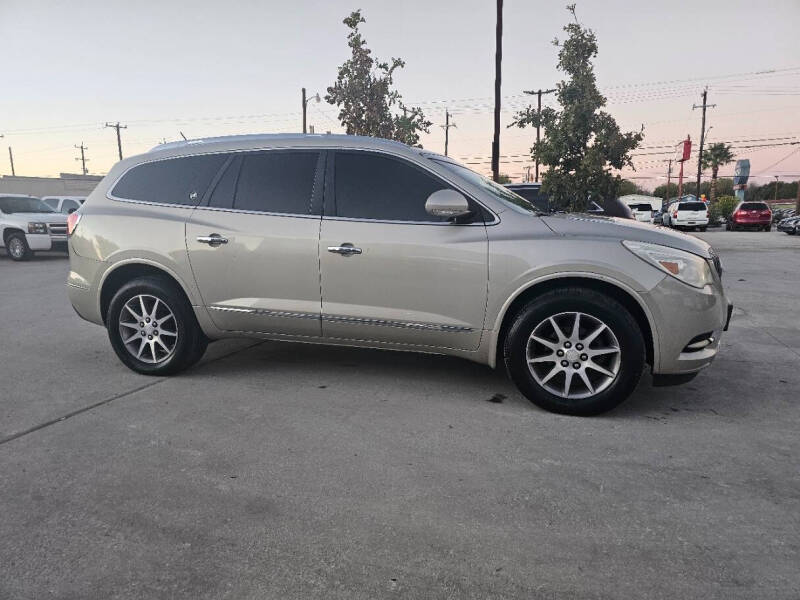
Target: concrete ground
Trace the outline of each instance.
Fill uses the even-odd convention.
[[[723,279],[736,310],[718,362],[684,387],[653,389],[647,376],[633,397],[612,413],[596,418],[573,418],[543,413],[519,395],[501,372],[447,357],[245,341],[217,342],[197,368],[175,378],[146,378],[126,370],[113,355],[103,329],[79,320],[67,302],[64,286],[68,265],[63,255],[41,255],[24,265],[0,260],[0,599],[529,598],[800,598],[800,238],[777,234],[716,231],[700,235],[719,249],[726,271]]]

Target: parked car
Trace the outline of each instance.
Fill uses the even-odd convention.
[[[60,212],[65,214],[69,214],[79,209],[85,200],[85,197],[73,196],[44,196],[41,200],[56,212]]]
[[[55,212],[37,197],[11,194],[2,194],[0,198],[0,242],[10,258],[16,261],[25,260],[33,256],[34,252],[55,249],[66,249],[67,235],[67,226],[65,216]]]
[[[765,202],[740,202],[736,207],[726,225],[727,230],[731,230],[746,229],[750,228],[765,231],[770,231],[772,223],[772,212],[769,207]]]
[[[652,222],[654,212],[651,205],[646,203],[638,204],[627,205],[630,209],[634,219],[641,222],[650,223]]]
[[[709,223],[709,218],[708,207],[704,202],[696,200],[681,200],[670,203],[666,210],[662,215],[662,224],[669,227],[680,229],[698,229],[705,232]]]
[[[68,216],[70,239],[69,299],[81,317],[107,328],[112,347],[123,364],[140,373],[159,376],[175,373],[197,363],[211,339],[247,337],[447,354],[494,366],[503,363],[523,395],[546,410],[583,415],[606,411],[630,396],[647,364],[659,385],[688,380],[714,360],[732,309],[723,292],[719,259],[704,241],[631,221],[585,215],[542,215],[529,201],[444,156],[391,141],[365,137],[329,135],[255,135],[171,143],[116,164],[78,211]]]
[[[777,231],[785,232],[790,235],[795,235],[800,233],[800,215],[795,217],[791,217],[785,218],[780,221],[777,226]]]
[[[774,209],[773,212],[773,223],[776,223],[784,219],[789,218],[795,216],[795,209]]]

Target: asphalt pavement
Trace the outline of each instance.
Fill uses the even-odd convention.
[[[799,598],[800,587],[800,238],[773,233],[711,231],[702,234],[722,255],[725,289],[736,308],[718,360],[687,386],[654,389],[646,376],[632,398],[613,412],[597,418],[564,417],[543,412],[524,399],[501,372],[449,357],[243,340],[215,342],[199,366],[175,378],[150,378],[131,373],[115,358],[103,329],[77,318],[63,288],[69,264],[63,254],[45,253],[24,264],[0,256],[0,599],[531,598]]]

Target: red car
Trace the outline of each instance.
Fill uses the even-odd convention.
[[[752,228],[757,230],[770,231],[772,223],[772,212],[767,204],[763,202],[741,202],[735,209],[727,223],[726,227],[727,231],[748,228]]]

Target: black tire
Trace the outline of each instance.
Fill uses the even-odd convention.
[[[29,260],[33,255],[33,251],[31,251],[24,234],[20,232],[13,232],[6,237],[5,242],[6,251],[9,257],[15,261],[22,261]]]
[[[642,374],[646,358],[644,338],[638,324],[625,307],[612,298],[594,290],[577,287],[569,287],[550,291],[541,295],[524,306],[516,316],[505,338],[503,352],[507,371],[519,390],[533,403],[546,410],[557,413],[583,416],[596,415],[610,410],[628,398],[638,383]],[[611,330],[618,340],[620,352],[619,368],[613,381],[600,392],[582,399],[568,399],[552,393],[537,382],[528,366],[527,351],[530,336],[537,326],[550,317],[571,311],[583,313],[600,320]]]
[[[200,328],[192,308],[182,291],[167,279],[155,276],[145,276],[133,280],[122,286],[112,298],[106,317],[106,325],[111,344],[118,357],[127,367],[141,374],[159,376],[175,374],[192,366],[202,358],[208,344],[208,340]],[[124,309],[127,302],[139,295],[152,296],[167,306],[174,316],[177,338],[171,353],[161,361],[155,363],[142,361],[132,354],[125,345],[120,330],[120,314]]]
[[[732,231],[732,227],[730,223],[728,222],[725,227],[726,231]]]
[[[699,226],[699,231],[702,232],[706,232],[707,230],[707,226],[701,226],[700,228]]]

